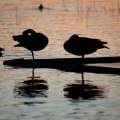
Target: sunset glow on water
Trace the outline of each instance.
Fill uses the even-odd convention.
[[[80,82],[82,78],[80,73],[74,72],[67,72],[61,71],[57,69],[39,68],[35,69],[34,73],[35,75],[33,77],[32,68],[16,68],[8,66],[3,65],[3,61],[8,60],[19,58],[32,59],[31,52],[26,49],[21,47],[19,48],[14,46],[17,42],[14,41],[12,37],[14,35],[22,34],[23,31],[27,29],[34,29],[35,31],[44,33],[48,38],[49,42],[46,48],[40,51],[35,52],[35,58],[38,59],[44,58],[48,59],[57,58],[69,58],[82,57],[73,55],[64,50],[63,45],[66,40],[72,35],[76,33],[80,36],[95,38],[100,39],[107,42],[110,49],[101,49],[96,52],[84,57],[103,57],[120,56],[120,0],[0,0],[0,47],[6,48],[3,53],[3,57],[0,57],[0,120],[68,120],[119,120],[120,116],[119,114],[120,112],[120,76],[117,74],[103,74],[89,73],[85,72],[84,77],[89,89],[94,87],[95,91],[89,91],[95,93],[91,97],[87,99],[75,98],[70,97],[70,94],[66,93],[71,84],[75,84]],[[102,63],[97,66],[103,66],[115,68],[120,68],[120,63]],[[34,88],[29,82],[33,79],[41,83],[36,83]],[[43,4],[45,8],[42,12],[38,8],[40,4]],[[42,89],[40,90],[35,88],[42,85]]]

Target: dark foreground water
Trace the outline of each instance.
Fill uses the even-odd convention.
[[[12,47],[17,43],[12,40],[12,35],[21,34],[23,30],[30,28],[34,29],[39,32],[42,32],[47,35],[49,39],[49,43],[47,47],[43,50],[35,53],[36,58],[51,58],[72,57],[76,57],[66,52],[63,48],[63,44],[73,33],[77,33],[82,34],[81,36],[93,37],[101,39],[108,42],[109,49],[100,50],[90,56],[119,56],[120,50],[120,40],[119,42],[120,34],[120,9],[118,4],[119,0],[110,0],[96,1],[88,0],[84,1],[80,0],[69,0],[71,1],[66,0],[62,1],[54,0],[49,1],[45,0],[43,2],[47,8],[41,12],[36,8],[39,6],[40,1],[38,0],[29,1],[25,0],[23,2],[18,0],[4,1],[0,0],[0,46],[5,48],[4,56],[0,58],[0,120],[120,120],[120,76],[113,74],[106,74],[84,73],[84,76],[87,84],[85,89],[79,84],[82,78],[80,74],[73,72],[64,72],[59,70],[51,69],[35,69],[33,76],[33,72],[32,68],[28,69],[20,68],[15,68],[3,65],[4,60],[19,58],[27,58],[31,59],[31,53],[23,48],[16,48]],[[120,68],[120,63],[115,63],[113,64],[99,64],[103,66],[111,67]],[[34,83],[32,82],[34,78]]]

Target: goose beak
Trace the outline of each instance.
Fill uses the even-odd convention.
[[[12,36],[14,40],[18,39],[18,36]]]
[[[15,35],[17,36],[12,36],[15,41],[17,41],[21,40],[22,36],[23,35]]]

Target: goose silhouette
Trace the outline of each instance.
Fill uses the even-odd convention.
[[[104,42],[98,39],[91,38],[85,37],[80,37],[76,34],[73,34],[64,44],[64,48],[66,51],[75,55],[82,56],[83,59],[84,57],[84,56],[95,52],[99,49],[105,48],[109,49],[108,47],[103,44],[107,44],[107,42]]]
[[[28,29],[24,31],[22,35],[19,35],[13,36],[13,39],[18,42],[20,42],[16,45],[14,46],[17,47],[23,47],[31,51],[33,59],[33,62],[35,60],[34,56],[34,52],[32,51],[38,51],[43,49],[47,46],[48,42],[48,40],[47,36],[43,35],[45,34],[35,32],[35,31],[31,29]]]
[[[2,51],[5,51],[3,50],[5,49],[0,47],[0,58],[2,55]]]

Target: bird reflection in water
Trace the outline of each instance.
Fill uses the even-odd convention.
[[[34,77],[34,67],[32,73],[32,77],[30,77],[30,79],[17,84],[15,88],[15,93],[17,93],[18,98],[19,96],[26,97],[47,97],[47,94],[48,86],[46,81],[41,79],[37,79],[40,77]]]
[[[103,89],[95,85],[88,83],[85,84],[84,75],[84,73],[82,73],[82,82],[81,83],[77,81],[76,83],[67,85],[67,87],[66,85],[64,89],[65,93],[64,96],[68,98],[79,99],[84,99],[82,100],[89,99],[89,100],[92,99],[103,98],[104,97],[103,94]]]

